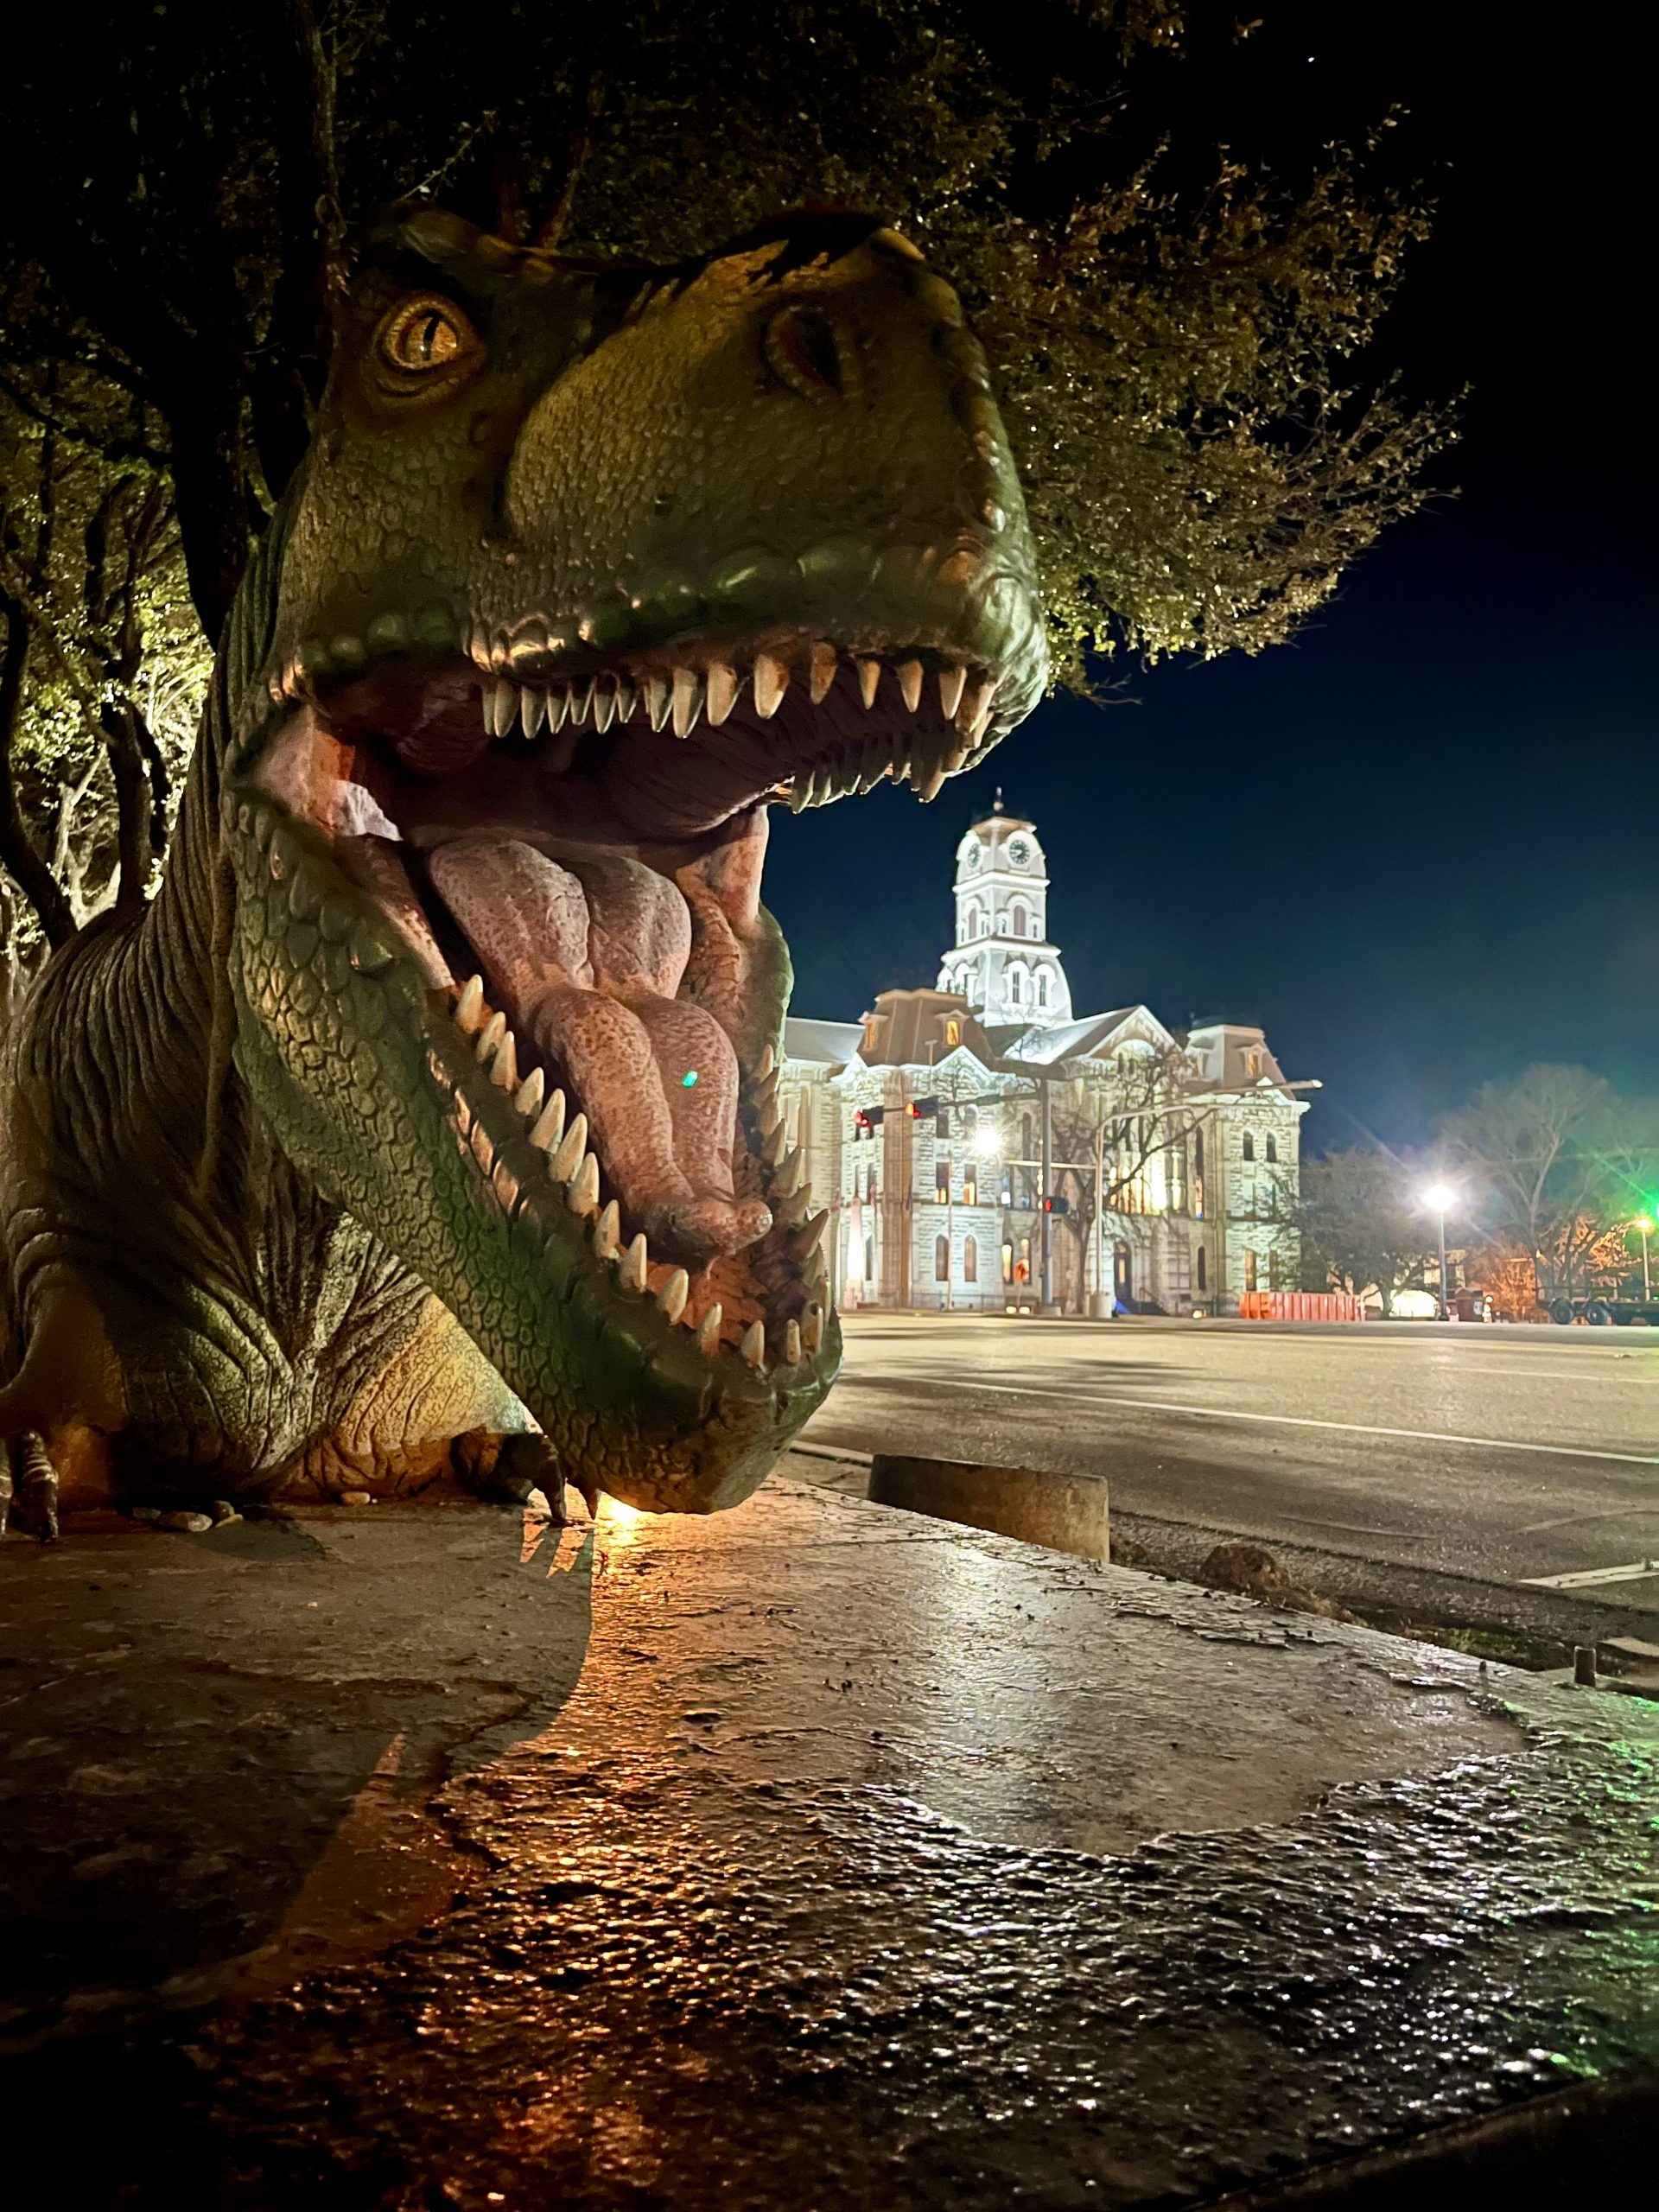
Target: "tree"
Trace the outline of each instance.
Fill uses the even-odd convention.
[[[1642,1142],[1626,1109],[1603,1078],[1576,1066],[1536,1065],[1512,1081],[1486,1084],[1443,1127],[1448,1157],[1471,1179],[1483,1224],[1491,1236],[1526,1253],[1531,1263],[1539,1304],[1580,1294],[1599,1267],[1598,1250],[1613,1224],[1635,1211],[1620,1168]]]
[[[963,0],[727,0],[701,7],[632,0],[573,14],[510,0],[318,0],[215,13],[61,0],[10,53],[0,93],[0,151],[13,238],[0,283],[32,303],[0,340],[0,385],[26,413],[96,441],[122,410],[164,482],[195,610],[213,639],[249,551],[304,449],[327,357],[330,293],[349,226],[386,200],[431,194],[521,240],[658,259],[701,251],[786,205],[829,201],[868,207],[906,227],[959,283],[991,352],[1032,510],[1058,665],[1081,684],[1090,654],[1251,652],[1282,639],[1387,523],[1421,502],[1424,467],[1447,434],[1439,412],[1408,408],[1362,365],[1425,217],[1408,195],[1375,183],[1375,149],[1310,150],[1299,177],[1280,177],[1176,130],[1175,52],[1232,36],[1205,21],[1185,33],[1176,0],[1031,0],[1020,10],[971,10]]]
[[[1051,1232],[1073,1243],[1075,1268],[1065,1270],[1077,1283],[1079,1311],[1091,1273],[1088,1255],[1097,1244],[1100,1224],[1105,1217],[1139,1217],[1184,1208],[1188,1199],[1192,1139],[1214,1118],[1213,1102],[1190,1093],[1191,1071],[1181,1043],[1173,1040],[1161,1047],[1119,1049],[1107,1069],[1090,1062],[1061,1063],[1051,1090],[1051,1131],[1055,1193],[1067,1198],[1068,1212],[1051,1218]]]
[[[208,656],[188,598],[167,474],[147,441],[141,411],[124,403],[115,419],[98,417],[102,386],[57,365],[0,391],[0,862],[26,898],[0,902],[0,995],[5,1001],[41,944],[59,944],[105,906],[137,906],[149,893],[170,821],[177,772],[188,751]]]
[[[1398,1289],[1421,1281],[1428,1266],[1439,1261],[1436,1224],[1414,1203],[1409,1163],[1377,1147],[1359,1147],[1301,1161],[1300,1193],[1281,1189],[1275,1198],[1275,1214],[1300,1234],[1306,1269],[1317,1278],[1317,1287],[1361,1295],[1375,1287],[1387,1313]]]

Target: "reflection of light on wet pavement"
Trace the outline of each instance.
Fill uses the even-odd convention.
[[[595,1526],[612,1545],[624,1547],[631,1541],[641,1524],[654,1517],[606,1493],[601,1497]]]

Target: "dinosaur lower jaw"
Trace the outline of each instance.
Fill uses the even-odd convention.
[[[313,865],[368,899],[422,979],[430,1014],[451,1041],[437,1056],[457,1134],[504,1211],[550,1209],[560,1235],[581,1234],[592,1266],[620,1298],[650,1298],[673,1333],[688,1331],[704,1359],[810,1370],[824,1341],[827,1291],[817,1216],[778,1114],[774,1053],[787,989],[787,955],[759,902],[768,802],[786,795],[798,808],[906,774],[925,799],[985,734],[992,685],[984,671],[918,657],[851,658],[812,648],[789,664],[757,653],[740,684],[728,662],[662,676],[602,672],[575,685],[512,686],[469,668],[393,662],[290,709],[261,750],[255,786],[324,848],[291,841],[285,865],[303,878]]]

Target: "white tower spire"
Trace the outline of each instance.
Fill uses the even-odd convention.
[[[1031,822],[1005,812],[999,787],[989,814],[973,825],[958,846],[955,883],[956,918],[955,947],[942,962],[938,987],[963,995],[983,1025],[1046,1027],[1071,1019],[1071,995],[1059,953],[1046,936],[1047,871],[1044,852]]]

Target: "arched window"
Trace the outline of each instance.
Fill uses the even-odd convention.
[[[1013,933],[1015,937],[1024,938],[1027,934],[1027,911],[1023,906],[1017,905],[1012,909]]]
[[[964,1239],[963,1259],[963,1275],[965,1285],[976,1285],[977,1281],[977,1246],[976,1238],[970,1235]]]
[[[1193,1161],[1195,1173],[1201,1177],[1205,1169],[1205,1147],[1203,1129],[1199,1128],[1193,1131]]]
[[[1243,1135],[1241,1147],[1241,1158],[1246,1161],[1254,1161],[1255,1156],[1254,1135],[1247,1131]]]
[[[1001,1273],[1003,1283],[1007,1284],[1012,1282],[1014,1265],[1014,1248],[1011,1242],[1004,1242],[1001,1247]]]
[[[1278,1154],[1275,1136],[1270,1134],[1265,1138],[1265,1157],[1268,1163],[1277,1164]]]
[[[946,1236],[941,1235],[936,1238],[935,1253],[935,1279],[938,1281],[948,1281],[950,1268],[950,1243]]]
[[[1050,972],[1045,969],[1038,971],[1036,978],[1036,1001],[1039,1007],[1046,1008],[1050,1002]]]
[[[966,909],[964,918],[964,942],[971,942],[976,939],[981,932],[981,912],[976,904],[970,904]]]
[[[1022,1007],[1026,1002],[1027,976],[1024,968],[1014,964],[1007,971],[1007,995],[1011,1005]]]
[[[1207,1292],[1207,1255],[1205,1249],[1200,1245],[1197,1254],[1197,1287],[1201,1294]]]

